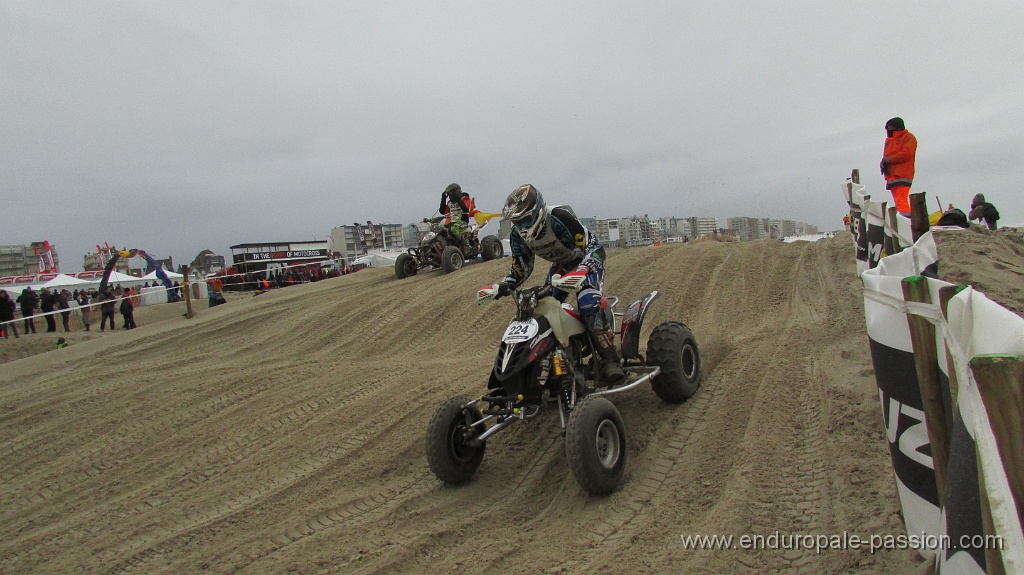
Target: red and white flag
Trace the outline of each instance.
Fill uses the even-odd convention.
[[[50,245],[48,241],[44,241],[45,252],[48,264],[47,271],[50,272],[55,272],[56,270],[54,262],[52,255],[52,251]]]

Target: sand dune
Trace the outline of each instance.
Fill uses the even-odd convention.
[[[435,407],[450,396],[481,393],[512,303],[474,304],[475,288],[503,276],[508,260],[471,265],[452,275],[430,273],[400,281],[386,268],[238,299],[185,320],[179,303],[139,310],[140,329],[74,338],[72,347],[3,363],[0,372],[0,569],[5,573],[595,573],[913,572],[922,565],[915,552],[703,550],[684,549],[679,535],[806,533],[898,534],[902,529],[865,335],[861,294],[849,234],[821,242],[704,242],[610,252],[607,291],[627,303],[656,288],[663,293],[648,316],[643,339],[659,321],[680,320],[691,326],[702,349],[704,383],[692,400],[677,406],[662,404],[648,387],[614,397],[629,432],[628,463],[621,488],[603,499],[585,495],[569,472],[554,410],[495,437],[473,482],[457,488],[443,486],[430,474],[425,460],[423,432]]]

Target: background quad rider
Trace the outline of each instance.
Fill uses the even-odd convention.
[[[474,203],[468,193],[462,191],[458,183],[452,183],[443,191],[438,212],[446,217],[445,226],[453,237],[457,239],[464,254],[468,251],[468,239],[466,235],[468,231],[469,217],[477,213]]]
[[[603,361],[602,380],[613,385],[622,381],[625,376],[614,345],[613,326],[609,326],[602,309],[602,291],[605,268],[605,251],[594,234],[587,229],[569,209],[559,206],[547,208],[540,193],[534,186],[527,184],[518,188],[508,196],[501,215],[512,223],[510,241],[512,264],[509,273],[498,285],[482,287],[478,296],[493,295],[494,299],[510,294],[532,274],[536,255],[552,263],[545,282],[552,285],[554,297],[563,302],[570,292],[577,292],[578,307],[596,351]],[[562,276],[553,280],[555,274]]]

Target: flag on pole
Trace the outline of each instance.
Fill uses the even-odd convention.
[[[48,241],[44,241],[45,253],[48,264],[47,271],[51,273],[56,271],[55,265],[53,260],[51,247]]]

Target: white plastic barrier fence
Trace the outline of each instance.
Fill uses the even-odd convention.
[[[845,187],[851,207],[852,228],[864,290],[865,319],[888,442],[907,534],[938,544],[919,548],[922,555],[935,560],[936,572],[946,574],[1024,573],[1024,528],[1020,510],[1024,503],[1015,499],[1011,484],[1019,485],[1023,478],[1011,476],[1005,463],[1007,455],[1024,452],[1024,445],[999,445],[970,360],[985,355],[1024,357],[1024,320],[966,285],[948,300],[945,314],[941,309],[942,293],[959,288],[934,278],[942,260],[930,231],[914,243],[909,242],[909,220],[899,215],[896,229],[883,217],[885,206],[871,201],[861,187],[848,181]],[[948,449],[943,486],[937,479],[932,441],[918,374],[921,355],[936,358]],[[935,350],[915,348],[909,319],[924,318],[933,328]],[[932,304],[906,300],[903,280],[909,278],[923,285]],[[895,255],[886,255],[886,242],[909,246]]]

